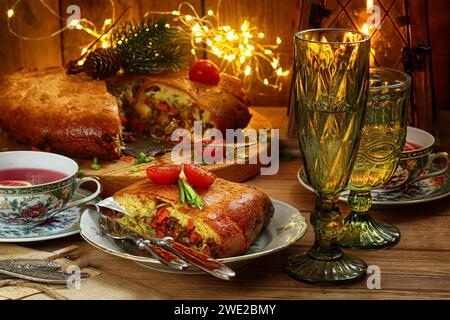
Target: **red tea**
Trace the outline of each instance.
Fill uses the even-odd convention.
[[[36,185],[48,183],[56,181],[65,178],[66,174],[57,171],[44,169],[30,168],[15,168],[9,169],[0,170],[0,185],[7,186],[17,186]]]
[[[403,151],[412,151],[417,150],[422,148],[422,146],[410,142],[406,142],[404,147]]]

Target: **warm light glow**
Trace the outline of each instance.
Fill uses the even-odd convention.
[[[214,55],[217,59],[219,67],[222,71],[234,74],[244,80],[243,84],[246,90],[258,83],[264,84],[268,88],[275,90],[281,90],[284,81],[282,78],[289,75],[289,71],[282,69],[279,56],[276,52],[282,42],[281,37],[276,37],[271,42],[259,28],[251,24],[249,20],[244,20],[240,23],[232,26],[223,24],[219,22],[220,4],[219,0],[217,10],[207,10],[204,16],[199,15],[193,5],[187,2],[181,2],[177,10],[169,12],[153,11],[146,12],[145,16],[152,14],[172,15],[175,22],[181,23],[182,27],[190,36],[192,48],[191,52],[194,57],[203,57],[198,52]]]
[[[84,55],[88,50],[89,49],[85,47],[84,49],[83,47],[81,54]]]
[[[369,35],[369,29],[367,24],[365,22],[364,24],[361,31],[363,33]]]
[[[106,19],[104,22],[105,25],[110,25],[112,22],[112,20],[110,19]]]
[[[102,47],[104,48],[108,48],[109,46],[110,45],[106,42],[102,42]]]
[[[7,12],[7,15],[10,19],[14,14],[14,10],[13,9],[9,9]]]
[[[367,0],[366,5],[366,9],[369,10],[372,6],[373,8],[373,0]]]

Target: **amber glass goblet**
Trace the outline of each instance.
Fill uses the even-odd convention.
[[[400,238],[400,232],[395,226],[382,222],[374,220],[369,213],[372,202],[371,190],[378,188],[387,182],[394,173],[400,160],[406,139],[407,125],[407,114],[410,92],[410,76],[398,70],[385,68],[371,68],[369,90],[368,104],[356,161],[347,187],[350,191],[348,201],[352,211],[350,215],[346,217],[343,227],[339,230],[338,239],[339,245],[343,247],[363,249],[376,249],[390,246],[398,242]]]
[[[310,220],[315,232],[315,243],[308,252],[289,257],[284,266],[285,272],[294,279],[319,284],[338,284],[359,279],[365,275],[367,266],[363,261],[344,254],[337,245],[337,233],[344,222],[336,202],[339,194],[347,185],[357,153],[361,130],[363,124],[367,102],[369,79],[369,61],[370,37],[357,31],[337,29],[314,29],[300,32],[295,35],[295,110],[299,138],[306,175],[317,196],[316,205],[311,215]]]

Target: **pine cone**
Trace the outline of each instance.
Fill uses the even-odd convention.
[[[88,75],[97,80],[100,80],[116,75],[121,68],[121,58],[114,48],[97,48],[87,56],[83,66],[83,69]]]

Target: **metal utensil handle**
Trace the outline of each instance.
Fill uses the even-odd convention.
[[[148,240],[140,239],[136,239],[135,242],[139,249],[144,250],[148,252],[156,259],[163,264],[171,268],[176,270],[183,271],[187,269],[188,265],[186,261],[168,251],[153,244]]]
[[[174,253],[184,259],[191,264],[196,267],[220,279],[225,280],[230,280],[235,276],[235,272],[227,266],[216,260],[198,251],[196,251],[181,244],[174,241],[170,238],[163,239],[158,239],[158,244],[164,248]]]

